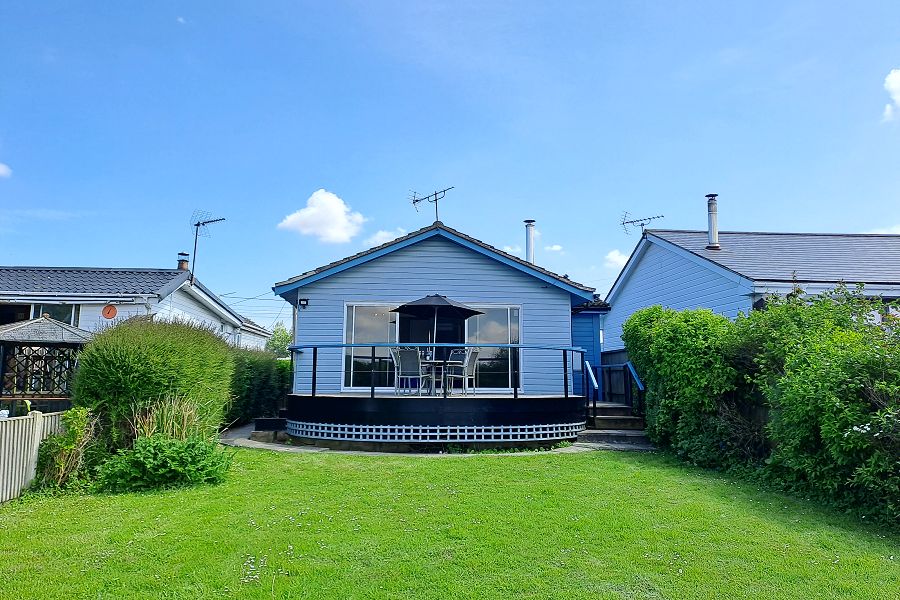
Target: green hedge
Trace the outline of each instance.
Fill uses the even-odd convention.
[[[798,493],[887,522],[900,523],[900,333],[896,327],[880,325],[873,316],[884,308],[879,301],[864,298],[861,291],[842,290],[809,299],[794,293],[785,298],[770,298],[766,309],[739,316],[734,322],[705,310],[679,312],[654,306],[637,312],[623,326],[623,338],[631,358],[646,385],[648,433],[655,443],[696,464],[746,473]]]
[[[248,422],[257,417],[277,416],[278,412],[291,388],[292,377],[290,360],[278,360],[275,355],[269,352],[241,349],[233,350],[235,367],[232,383],[232,402],[226,418],[226,422],[239,424]]]
[[[104,441],[112,450],[130,446],[135,434],[132,423],[136,415],[151,410],[154,404],[167,397],[178,397],[193,404],[201,428],[214,431],[222,422],[226,407],[230,401],[234,361],[230,347],[209,329],[184,322],[158,322],[141,319],[127,321],[97,334],[79,355],[79,366],[74,383],[73,405],[87,407],[98,418]]]

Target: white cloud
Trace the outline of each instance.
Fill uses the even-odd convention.
[[[552,244],[554,245],[549,245],[544,247],[545,250],[551,252],[560,252],[564,249],[561,245],[557,244]]]
[[[366,219],[360,212],[351,212],[350,208],[339,196],[320,188],[310,196],[305,207],[285,217],[282,222],[278,224],[278,228],[296,231],[304,235],[311,235],[316,237],[321,241],[331,243],[347,243],[360,231],[362,224]]]
[[[374,234],[365,240],[364,244],[371,247],[378,246],[403,236],[408,232],[402,228],[397,228],[395,231],[379,230]]]
[[[896,225],[883,228],[877,229],[870,231],[864,232],[870,234],[893,234],[900,235],[900,225]]]
[[[502,247],[502,251],[512,254],[521,254],[522,250],[522,247],[518,245],[506,245]]]
[[[187,20],[183,17],[182,16],[178,16],[176,19],[177,23],[183,25],[187,24]]]
[[[628,260],[628,256],[624,254],[617,249],[614,249],[606,254],[604,264],[607,268],[614,269],[620,269],[624,267]]]
[[[0,163],[0,178],[10,178],[12,175],[12,169],[7,165],[3,163]]]
[[[895,109],[900,108],[900,69],[892,69],[885,78],[884,83],[884,88],[889,94],[891,99],[891,103],[885,105],[882,117],[882,122],[888,122],[894,120],[895,114]]]

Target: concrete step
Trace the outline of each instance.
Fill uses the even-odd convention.
[[[592,428],[600,430],[609,429],[618,429],[643,430],[645,426],[643,417],[629,416],[605,416],[599,415],[595,417],[590,417],[588,422]]]
[[[608,429],[604,430],[594,429],[586,429],[578,434],[578,443],[622,443],[640,446],[652,447],[643,430],[623,429]]]
[[[610,416],[632,416],[632,409],[629,405],[614,403],[604,403],[596,403],[596,410],[593,406],[589,406],[589,411],[593,414],[595,409],[597,415]]]

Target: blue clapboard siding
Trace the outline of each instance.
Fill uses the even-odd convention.
[[[601,349],[599,337],[600,321],[600,314],[579,313],[572,316],[572,345],[581,348],[585,350],[585,358],[593,368],[600,364],[600,357]],[[574,382],[576,393],[581,393],[581,377],[576,377]]]
[[[655,305],[676,309],[706,308],[734,319],[739,312],[749,312],[751,307],[750,290],[740,282],[725,276],[716,270],[712,264],[708,267],[655,243],[650,243],[616,296],[610,300],[611,310],[603,321],[604,337],[604,352],[620,350],[625,348],[621,338],[623,324],[636,310]]]
[[[395,306],[431,294],[441,294],[463,303],[516,305],[520,307],[521,343],[563,346],[571,346],[571,296],[568,292],[441,237],[433,237],[299,288],[300,297],[309,299],[308,307],[298,311],[295,336],[298,344],[343,343],[344,336],[346,304],[374,302]],[[561,393],[563,385],[561,352],[525,350],[522,357],[522,376],[523,392],[533,394]],[[317,388],[320,393],[333,393],[340,390],[342,381],[342,351],[321,349],[318,356]],[[306,351],[296,361],[295,392],[308,392],[311,387],[311,353]]]

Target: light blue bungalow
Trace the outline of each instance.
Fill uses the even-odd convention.
[[[588,377],[582,363],[599,359],[599,325],[593,288],[582,285],[437,222],[393,241],[302,274],[274,285],[273,290],[294,307],[294,392],[289,400],[288,429],[300,437],[380,441],[497,441],[496,435],[474,430],[456,437],[440,434],[423,439],[388,434],[377,427],[384,424],[444,427],[493,425],[470,414],[484,412],[490,400],[517,400],[495,408],[508,416],[497,416],[507,426],[509,411],[538,410],[528,399],[559,399],[554,408],[566,407],[565,424],[523,417],[522,426],[568,425],[566,432],[526,439],[569,439],[584,426],[584,391]],[[446,383],[438,364],[417,383],[411,409],[421,414],[398,421],[398,414],[375,415],[383,406],[373,408],[376,398],[388,398],[395,409],[407,390],[400,390],[396,349],[413,346],[428,358],[452,347],[477,350],[467,397]],[[435,293],[481,312],[467,319],[417,319],[395,311],[398,306]],[[363,427],[361,437],[322,432],[323,421],[340,421],[343,426]],[[356,408],[337,416],[320,412],[348,398],[358,400]],[[307,430],[297,431],[298,423],[306,423]],[[442,402],[427,404],[427,396]],[[564,401],[579,399],[580,405]]]

